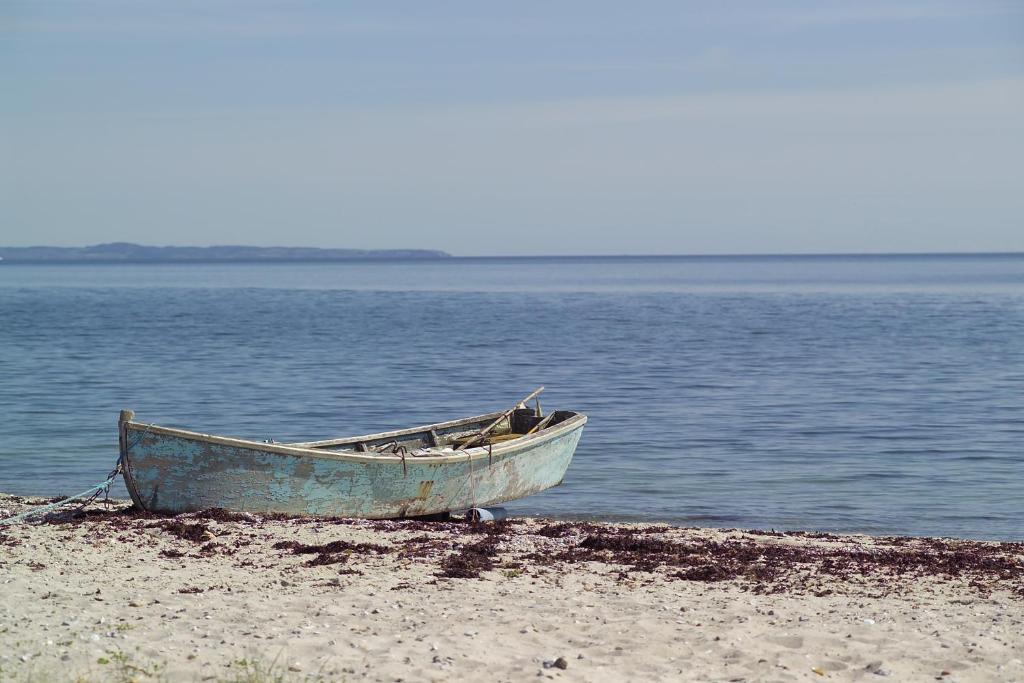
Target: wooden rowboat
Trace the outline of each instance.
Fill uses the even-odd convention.
[[[577,412],[557,411],[541,418],[534,409],[519,407],[512,410],[396,431],[311,442],[280,444],[217,436],[138,422],[131,411],[122,411],[118,426],[122,469],[128,491],[137,507],[154,512],[177,513],[213,508],[260,513],[381,519],[428,515],[491,505],[528,496],[560,484],[570,463],[587,418]]]

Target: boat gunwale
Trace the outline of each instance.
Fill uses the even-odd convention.
[[[583,427],[587,421],[587,415],[578,413],[551,427],[488,447],[481,446],[435,455],[402,456],[390,454],[368,454],[333,451],[314,448],[308,444],[320,444],[337,445],[424,432],[439,428],[443,428],[483,421],[503,414],[496,412],[477,416],[405,429],[317,442],[299,442],[295,444],[267,443],[232,437],[227,437],[129,420],[122,422],[122,429],[140,431],[146,434],[159,434],[195,441],[299,457],[313,457],[322,459],[364,463],[401,462],[405,460],[433,464],[454,464],[518,452],[525,447],[552,440]],[[134,447],[126,444],[125,455]]]

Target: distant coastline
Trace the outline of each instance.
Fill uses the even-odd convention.
[[[188,246],[150,246],[119,242],[80,247],[33,246],[29,247],[0,247],[0,264],[110,264],[181,263],[305,263],[374,260],[431,260],[440,259],[465,262],[494,261],[516,262],[553,261],[704,261],[873,260],[1004,258],[1024,259],[1024,251],[933,252],[887,252],[725,253],[653,254],[599,254],[467,255],[457,256],[441,250],[415,249],[384,249],[372,250],[305,247],[267,247],[232,245],[202,247]]]
[[[177,263],[200,262],[289,262],[451,258],[450,254],[440,250],[406,249],[365,250],[357,249],[326,249],[307,247],[263,247],[234,245],[202,247],[178,246],[149,246],[119,242],[80,247],[56,247],[44,246],[22,247],[0,247],[0,260],[10,263]]]

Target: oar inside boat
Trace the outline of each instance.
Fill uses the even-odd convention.
[[[502,422],[510,417],[517,408],[524,407],[526,403],[544,391],[545,387],[541,386],[532,392],[518,403],[511,409],[502,414],[499,418],[476,434],[471,438],[458,445],[455,450],[462,450],[474,444],[478,441],[497,428]],[[538,413],[539,411],[539,400],[538,402]]]

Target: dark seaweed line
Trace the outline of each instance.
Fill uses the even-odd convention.
[[[232,548],[219,542],[207,522],[258,528],[275,521],[314,526],[319,529],[335,525],[361,525],[379,532],[425,532],[393,546],[337,540],[317,545],[281,540],[272,547],[296,555],[314,555],[303,564],[310,567],[347,563],[361,557],[397,554],[400,558],[429,560],[443,552],[435,577],[447,579],[479,578],[498,567],[533,571],[592,562],[618,566],[618,578],[623,580],[640,573],[672,580],[704,582],[736,581],[758,593],[796,592],[829,593],[839,586],[862,588],[871,585],[890,590],[900,590],[900,582],[928,577],[949,581],[960,578],[982,593],[1003,588],[1024,599],[1024,543],[992,543],[924,538],[873,538],[871,547],[835,545],[853,540],[834,535],[796,532],[744,531],[744,535],[815,540],[831,545],[752,540],[747,538],[721,540],[701,539],[674,540],[664,537],[678,530],[662,525],[626,527],[585,522],[557,522],[535,525],[517,519],[491,524],[410,520],[366,520],[264,517],[216,509],[176,516],[156,515],[125,507],[116,511],[91,510],[74,518],[48,519],[49,524],[72,525],[95,522],[117,531],[160,530],[177,539],[202,546],[191,556],[179,549],[163,549],[160,555],[170,559],[234,554],[240,545],[251,545],[252,541],[236,539]],[[502,540],[514,536],[535,538],[532,551],[510,554],[502,561]],[[16,546],[22,541],[9,531],[0,534],[0,545]],[[461,543],[444,542],[444,536],[466,539]],[[219,533],[230,536],[231,529]]]

